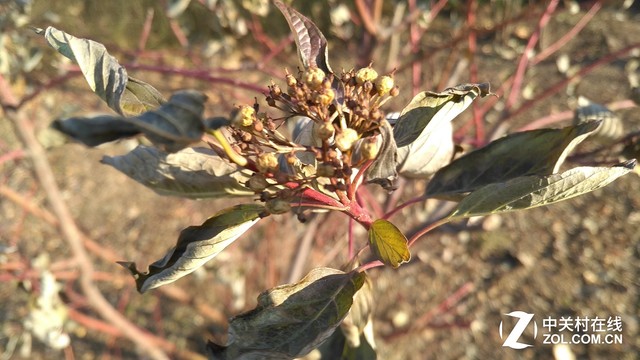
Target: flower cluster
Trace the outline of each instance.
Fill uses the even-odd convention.
[[[282,185],[293,183],[300,185],[317,185],[319,178],[324,189],[330,192],[345,191],[351,182],[354,168],[376,158],[379,151],[378,130],[386,120],[380,106],[400,92],[393,79],[393,74],[381,76],[370,66],[356,70],[344,71],[340,77],[332,73],[327,74],[319,67],[311,67],[294,75],[287,72],[285,77],[286,91],[273,82],[265,101],[268,105],[285,113],[284,117],[274,118],[261,110],[258,104],[241,106],[232,114],[230,130],[233,150],[247,159],[248,165],[255,173],[246,185],[261,196],[268,204],[271,199],[285,200],[292,195],[287,188],[283,194]],[[298,121],[291,137],[280,133],[284,121]]]

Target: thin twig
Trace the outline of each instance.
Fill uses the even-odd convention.
[[[94,268],[83,246],[80,232],[66,204],[58,187],[44,150],[36,138],[33,125],[23,113],[16,112],[13,108],[7,107],[5,102],[3,106],[6,117],[12,121],[20,138],[29,152],[34,166],[34,171],[45,193],[54,213],[59,220],[61,230],[76,259],[81,270],[80,284],[93,309],[119,329],[143,351],[150,357],[154,359],[168,359],[167,355],[151,340],[150,336],[126,319],[123,315],[116,311],[104,297],[93,281]],[[7,98],[5,94],[5,101],[10,101],[15,104],[17,100],[12,96]],[[10,94],[11,89],[3,89]]]
[[[317,229],[320,223],[326,220],[326,216],[324,214],[320,214],[309,221],[304,234],[299,243],[295,255],[295,257],[292,263],[287,280],[287,283],[293,283],[299,280],[302,276],[310,252],[312,247],[313,240],[315,237]]]
[[[533,66],[544,60],[548,57],[556,52],[570,41],[576,38],[576,35],[583,29],[602,7],[602,1],[598,0],[593,5],[590,10],[586,13],[574,27],[566,33],[557,41],[546,48],[534,57],[530,62],[529,66]]]
[[[549,21],[559,2],[559,0],[551,0],[540,19],[537,27],[530,37],[523,53],[519,60],[513,82],[507,99],[505,103],[505,111],[509,111],[518,99],[520,97],[524,76],[527,68],[529,60],[533,53],[533,49],[538,42],[542,29]]]

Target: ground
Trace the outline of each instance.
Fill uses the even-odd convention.
[[[549,359],[614,359],[637,359],[640,354],[640,180],[633,173],[600,190],[560,204],[443,226],[424,236],[412,250],[412,261],[396,270],[376,268],[370,272],[375,300],[374,323],[379,359]],[[99,285],[110,301],[131,320],[183,348],[202,353],[207,340],[224,340],[226,318],[254,307],[259,292],[287,281],[307,226],[291,215],[266,219],[204,268],[174,285],[188,297],[173,297],[157,292],[139,295],[133,282],[124,269],[92,252],[100,277]],[[47,154],[62,192],[80,228],[104,249],[115,252],[118,259],[134,261],[143,268],[163,255],[184,227],[199,223],[229,204],[228,200],[189,200],[160,196],[100,162],[101,156],[123,154],[136,145],[131,140],[90,149],[72,142],[48,147]],[[61,276],[63,300],[73,308],[89,313],[79,296],[69,249],[56,228],[5,195],[0,200],[0,243],[6,251],[0,255],[0,297],[5,309],[0,315],[0,347],[7,358],[69,358],[68,352],[47,349],[34,338],[30,355],[24,353],[23,320],[29,310],[29,289],[39,282],[20,265],[46,254]],[[633,43],[640,32],[640,15],[612,4],[600,11],[584,30],[551,59],[532,67],[524,79],[533,99],[565,76],[558,71],[555,59],[564,53],[579,69]],[[580,94],[600,103],[620,102],[629,98],[628,65],[638,54],[633,52],[601,66],[511,120],[512,130],[547,115],[573,110],[571,99]],[[54,137],[47,128],[53,118],[106,109],[79,78],[39,96],[25,109],[44,143]],[[479,39],[478,77],[499,89],[535,25],[535,19],[509,29],[499,36]],[[548,331],[543,326],[543,318],[606,318],[622,318],[621,344],[542,344]],[[321,265],[338,267],[345,261],[347,218],[337,213],[319,215],[312,249],[302,273]],[[71,320],[68,326],[75,358],[137,358],[133,345]],[[2,185],[20,194],[28,202],[47,209],[45,196],[33,176],[28,155],[0,164]],[[226,112],[235,104],[230,98],[237,93],[243,103],[255,96],[217,83],[208,87],[192,80],[179,82],[140,71],[138,78],[162,81],[159,88],[166,93],[181,87],[200,86],[210,95],[209,113]],[[409,235],[421,228],[445,204],[429,201],[399,213],[390,219]],[[534,346],[520,351],[501,346],[516,321],[504,314],[514,311],[530,312],[539,329],[535,340],[531,324],[519,340]],[[568,31],[589,8],[585,3],[577,15],[563,9],[544,30],[540,46],[544,48]],[[2,118],[0,126],[2,153],[21,148],[10,124]],[[636,106],[617,111],[628,133],[635,130],[640,117]],[[425,181],[406,181],[400,202],[424,191]],[[428,35],[446,42],[448,18],[444,17]],[[330,50],[346,68],[349,60],[338,49],[352,45],[338,41]],[[498,121],[498,110],[484,119],[489,126]],[[280,60],[295,68],[295,56],[281,56]],[[372,187],[372,194],[382,200],[387,194]],[[424,63],[425,69],[436,68],[437,58]],[[255,59],[255,50],[247,50],[246,61]],[[237,72],[238,79],[254,80],[243,72]],[[364,232],[356,232],[358,241],[367,241]],[[259,81],[268,81],[270,74],[260,74]],[[504,339],[499,334],[500,322],[504,322]],[[17,340],[17,349],[10,354],[10,345]],[[399,79],[408,76],[406,71],[398,74]],[[505,49],[516,53],[512,60]],[[565,341],[574,333],[565,331]],[[467,81],[465,72],[458,82]]]

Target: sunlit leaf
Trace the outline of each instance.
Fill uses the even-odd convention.
[[[150,265],[148,272],[142,273],[137,270],[135,263],[129,262],[119,262],[131,272],[135,279],[137,288],[141,293],[175,281],[191,273],[219,254],[224,249],[244,233],[259,220],[266,215],[264,207],[258,204],[243,204],[228,208],[219,212],[199,226],[191,226],[183,230],[178,238],[176,246],[169,251],[163,258]]]
[[[579,167],[560,173],[547,176],[533,176],[519,177],[506,182],[487,185],[476,190],[463,199],[451,213],[450,218],[461,218],[503,212],[526,209],[542,206],[565,200],[602,188],[621,176],[631,172],[637,163],[634,159],[612,167]]]
[[[578,124],[595,121],[599,121],[600,124],[589,140],[597,142],[603,145],[612,145],[622,138],[625,132],[624,126],[622,120],[613,112],[603,105],[595,103],[584,97],[578,96],[578,106],[575,111],[574,123]]]
[[[136,115],[141,112],[155,107],[164,101],[157,90],[147,84],[135,79],[129,79],[125,68],[121,66],[115,58],[108,53],[104,45],[91,40],[79,38],[49,26],[46,30],[38,29],[38,34],[43,34],[47,42],[62,55],[77,63],[90,87],[99,97],[105,101],[110,108],[122,115]]]
[[[255,193],[242,185],[249,180],[251,173],[246,170],[240,170],[237,166],[222,158],[209,148],[187,148],[175,153],[167,153],[153,147],[139,146],[137,148],[125,155],[112,157],[106,156],[102,159],[103,163],[110,165],[140,183],[162,195],[172,195],[191,198],[204,198],[228,196],[245,196],[252,195]]]
[[[326,268],[316,268],[300,281],[294,284],[279,286],[263,293],[258,298],[258,304],[255,309],[233,318],[229,325],[229,339],[226,347],[210,343],[209,348],[214,359],[290,359],[303,356],[326,340],[339,325],[351,307],[354,295],[364,283],[365,275],[354,271],[347,273],[338,270]]]
[[[406,237],[395,225],[388,221],[383,219],[378,219],[372,223],[369,229],[369,243],[372,250],[379,260],[385,264],[397,268],[402,264],[410,260],[410,254]]]
[[[191,144],[199,141],[205,129],[203,119],[204,102],[206,101],[206,96],[198,91],[186,90],[177,92],[165,103],[158,108],[133,117],[112,116],[104,115],[92,117],[75,117],[67,119],[57,120],[52,125],[58,130],[73,138],[90,146],[95,146],[102,143],[132,136],[141,133],[145,134],[156,146],[171,152],[177,151]]]
[[[541,129],[515,133],[494,141],[486,146],[461,157],[439,170],[430,181],[427,187],[426,194],[430,196],[457,199],[461,198],[464,194],[489,184],[506,181],[513,178],[531,175],[549,175],[557,172],[566,157],[575,147],[598,127],[599,122],[591,122],[560,129]]]
[[[401,175],[411,177],[425,177],[430,175],[449,161],[453,150],[453,143],[451,137],[451,121],[464,110],[479,96],[485,96],[490,94],[489,83],[481,84],[465,84],[447,89],[440,93],[428,92],[423,92],[415,96],[397,120],[393,129],[395,141],[398,148],[397,155],[398,171]]]
[[[279,0],[273,1],[285,17],[293,33],[297,46],[299,56],[304,68],[317,67],[321,69],[326,73],[333,73],[330,65],[329,67],[327,42],[323,34],[312,21],[297,11],[288,6]]]
[[[55,129],[88,146],[97,146],[104,143],[138,135],[140,131],[136,126],[126,121],[119,117],[115,117],[111,115],[99,115],[88,117],[75,117],[67,119],[59,119],[54,121],[51,126]]]
[[[120,101],[121,107],[125,115],[138,115],[146,111],[155,109],[166,102],[162,94],[152,86],[138,79],[129,76],[125,91]]]

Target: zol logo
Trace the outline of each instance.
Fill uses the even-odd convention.
[[[534,345],[519,342],[520,338],[533,318],[534,314],[527,313],[522,311],[514,311],[504,315],[512,317],[519,319],[518,320],[514,327],[506,338],[503,344],[503,347],[509,347],[513,349],[523,349]],[[501,320],[500,324],[499,329],[501,339],[503,339],[503,323]],[[534,328],[534,340],[537,336],[537,323],[533,320]]]

